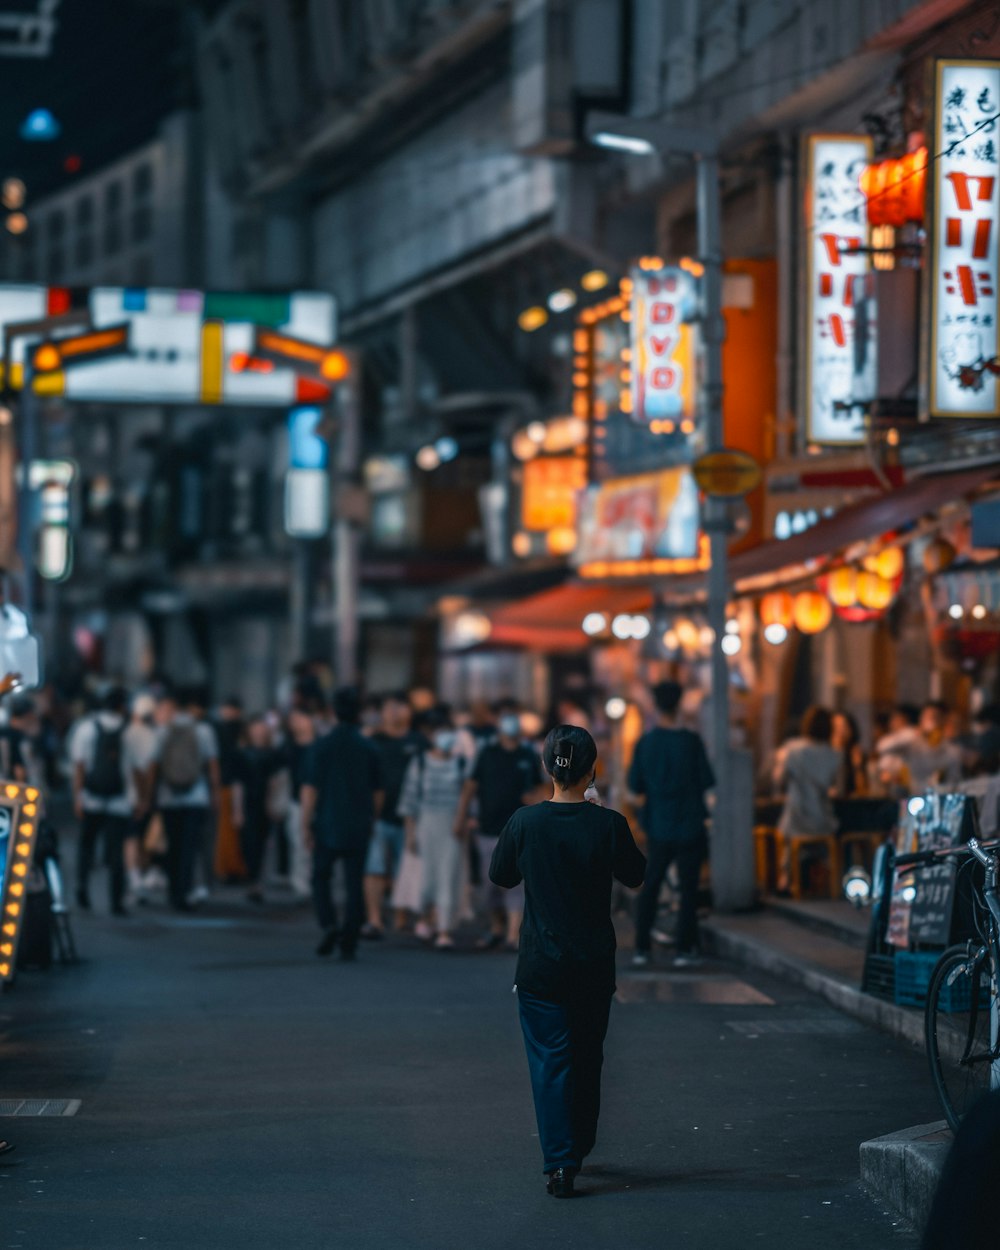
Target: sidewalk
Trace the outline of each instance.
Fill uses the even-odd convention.
[[[811,991],[845,1013],[920,1050],[924,1050],[924,1016],[921,1010],[900,1006],[861,991],[869,913],[844,901],[824,900],[797,902],[770,900],[759,912],[732,916],[711,916],[701,927],[707,950]],[[874,1198],[889,1205],[919,1230],[924,1225],[952,1137],[944,1121],[911,1127],[860,1143],[860,1181]]]

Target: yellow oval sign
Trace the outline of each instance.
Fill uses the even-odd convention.
[[[753,457],[745,452],[733,449],[724,449],[703,454],[692,466],[693,475],[700,489],[710,495],[733,498],[744,496],[760,484],[762,474],[761,468]]]

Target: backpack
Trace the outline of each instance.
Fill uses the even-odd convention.
[[[195,724],[175,724],[168,728],[161,750],[159,762],[159,773],[165,784],[176,793],[183,793],[192,789],[201,778],[203,769],[202,751]]]
[[[116,729],[107,729],[99,721],[95,721],[96,737],[91,765],[84,779],[84,789],[91,795],[102,798],[112,798],[122,796],[126,790],[123,763],[123,746],[124,724]]]

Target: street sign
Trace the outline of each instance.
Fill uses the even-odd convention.
[[[117,325],[44,342],[35,349],[33,357],[33,366],[36,372],[48,372],[57,370],[69,364],[83,363],[87,361],[128,352],[130,323]]]
[[[737,498],[745,496],[757,487],[761,480],[761,468],[755,459],[747,453],[736,449],[724,449],[704,454],[693,463],[692,472],[699,487],[705,494],[726,498]]]
[[[346,379],[351,373],[351,363],[348,354],[339,348],[329,348],[257,325],[254,332],[253,358],[292,365],[298,373],[313,377],[326,383],[337,383]],[[246,365],[251,368],[251,360]]]

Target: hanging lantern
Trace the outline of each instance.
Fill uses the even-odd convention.
[[[903,551],[895,546],[884,549],[876,554],[866,557],[863,563],[864,569],[877,575],[883,579],[892,582],[902,574],[905,561]]]
[[[941,572],[950,567],[957,555],[955,547],[947,540],[939,537],[933,540],[925,549],[923,556],[923,563],[925,570],[929,575]]]
[[[818,634],[827,628],[832,618],[832,608],[829,600],[822,594],[817,591],[804,591],[795,596],[793,604],[793,622],[800,632],[807,635]]]
[[[778,591],[767,594],[763,597],[760,604],[760,621],[765,628],[771,625],[780,625],[787,629],[793,623],[794,597],[787,591]]]
[[[893,582],[881,576],[877,573],[865,570],[859,574],[857,580],[857,594],[858,602],[864,607],[874,612],[881,612],[890,606],[894,597],[895,591]]]
[[[700,645],[700,630],[693,620],[682,618],[676,622],[674,630],[681,648],[686,651],[696,651]]]
[[[835,570],[827,579],[826,590],[829,598],[833,605],[839,608],[848,608],[854,606],[858,600],[857,583],[858,579],[856,570],[849,565]]]

